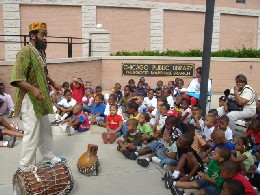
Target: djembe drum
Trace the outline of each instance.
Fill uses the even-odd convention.
[[[14,190],[17,195],[31,195],[29,194],[36,195],[57,195],[57,194],[61,195],[70,193],[73,187],[74,183],[71,171],[66,162],[60,162],[56,164],[51,164],[53,163],[48,161],[43,163],[38,169],[32,165],[30,170],[23,170],[21,169],[17,170],[13,177],[13,182]]]
[[[78,161],[77,165],[78,171],[82,174],[86,175],[87,176],[97,176],[99,171],[99,167],[100,165],[99,160],[97,154],[98,146],[93,144],[88,144],[88,148],[86,153],[82,154]]]

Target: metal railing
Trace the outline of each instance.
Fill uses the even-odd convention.
[[[89,58],[91,55],[91,48],[92,44],[91,39],[87,39],[75,37],[56,36],[47,36],[47,38],[65,39],[67,39],[67,41],[66,42],[62,41],[48,41],[48,44],[67,44],[68,52],[68,58],[72,58],[73,49],[73,45],[76,44],[88,44],[89,52]],[[0,37],[20,37],[21,40],[19,41],[11,41],[13,40],[1,41],[0,39],[0,44],[1,42],[6,43],[23,43],[24,46],[28,44],[29,42],[29,35],[0,35]],[[73,40],[82,40],[82,42],[76,42]]]

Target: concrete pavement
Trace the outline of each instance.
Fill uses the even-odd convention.
[[[62,134],[59,127],[53,127],[54,141],[54,151],[57,156],[65,156],[68,160],[68,164],[71,168],[74,179],[74,188],[70,194],[77,195],[93,194],[97,195],[101,194],[106,195],[155,195],[159,194],[168,195],[172,194],[169,190],[165,189],[164,184],[161,179],[165,171],[160,168],[156,165],[152,163],[146,168],[141,167],[134,161],[126,159],[121,153],[116,150],[116,143],[109,145],[102,144],[101,133],[105,131],[104,128],[95,125],[91,126],[91,130],[86,133],[78,133],[68,137],[66,134]],[[0,188],[0,195],[9,195],[13,194],[12,187],[12,177],[16,170],[19,163],[21,148],[21,139],[18,138],[14,148],[0,148],[1,163]],[[78,159],[87,149],[87,145],[91,143],[98,145],[98,154],[101,165],[101,169],[98,176],[87,177],[79,173],[76,166]],[[218,96],[213,96],[211,106],[211,108],[216,108],[218,103]],[[37,151],[37,164],[42,163],[41,155]],[[6,119],[9,121],[13,120],[19,123],[20,127],[22,127],[22,121],[18,119]],[[50,120],[53,121],[55,115],[50,115]]]

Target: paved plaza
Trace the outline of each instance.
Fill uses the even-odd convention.
[[[105,131],[105,128],[104,128],[95,125],[91,126],[91,130],[85,133],[78,133],[71,136],[61,133],[59,127],[53,126],[54,142],[54,151],[56,155],[66,156],[74,178],[74,188],[70,194],[77,195],[93,194],[97,195],[101,194],[108,195],[169,195],[172,193],[169,190],[165,189],[164,184],[161,179],[165,171],[153,163],[152,163],[146,168],[141,167],[134,161],[126,159],[121,153],[116,150],[116,143],[107,145],[103,144],[101,137],[101,133]],[[21,139],[18,138],[14,148],[1,148],[1,165],[0,188],[0,195],[9,195],[13,194],[12,187],[12,177],[16,170],[19,163],[21,148]],[[101,166],[100,174],[98,176],[86,177],[78,172],[76,165],[79,158],[87,149],[87,145],[91,143],[98,145],[98,155],[100,160]],[[217,107],[217,102],[219,96],[213,97],[212,108]],[[38,164],[41,162],[41,156],[38,152],[36,160]],[[14,120],[22,126],[22,121],[18,119],[6,119],[9,121]],[[54,115],[49,115],[51,122],[54,118]]]

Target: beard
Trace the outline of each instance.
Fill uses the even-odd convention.
[[[40,51],[40,50],[44,50],[45,51],[47,47],[47,41],[40,41],[36,36],[35,45],[36,49]]]

